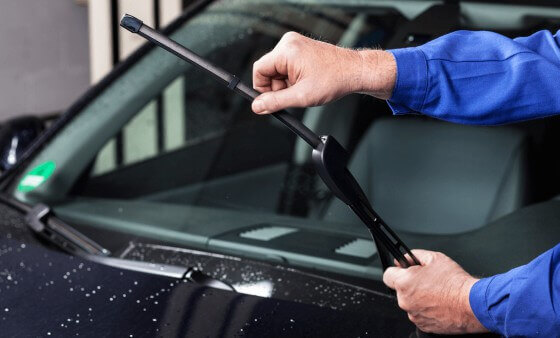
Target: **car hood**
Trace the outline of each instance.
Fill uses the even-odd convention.
[[[415,329],[406,319],[406,314],[397,308],[394,299],[340,283],[332,282],[286,269],[277,275],[266,271],[266,265],[251,266],[251,262],[219,256],[208,256],[201,260],[196,258],[197,253],[174,250],[173,262],[180,263],[190,254],[190,263],[205,269],[206,273],[237,283],[239,288],[274,283],[274,292],[267,294],[270,298],[213,289],[181,280],[113,268],[57,252],[39,243],[26,228],[21,214],[0,204],[0,322],[4,336],[95,336],[104,335],[132,337],[143,336],[271,336],[408,336]],[[131,258],[151,260],[164,254],[170,248],[137,244],[126,253]]]

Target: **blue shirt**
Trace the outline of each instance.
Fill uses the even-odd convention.
[[[393,94],[388,103],[395,114],[420,113],[436,118],[457,123],[487,125],[500,124],[544,117],[560,113],[560,31],[554,35],[547,31],[540,31],[528,37],[510,39],[492,32],[456,31],[419,47],[391,50],[397,62],[397,78]],[[484,326],[494,332],[509,336],[536,336],[551,337],[560,336],[560,243],[528,264],[499,275],[482,279],[473,285],[470,294],[470,305],[475,315]]]

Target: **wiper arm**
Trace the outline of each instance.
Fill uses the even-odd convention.
[[[286,112],[276,112],[271,115],[279,120],[313,148],[312,159],[319,175],[335,196],[348,205],[367,227],[371,234],[378,250],[382,265],[384,269],[392,265],[391,255],[404,267],[420,263],[410,250],[387,224],[376,214],[366,196],[354,177],[347,168],[349,156],[346,150],[331,136],[318,136],[292,115]],[[260,93],[241,82],[237,77],[214,65],[197,54],[146,25],[140,20],[127,14],[121,20],[120,25],[131,32],[139,35],[186,61],[213,75],[226,86],[250,101],[254,100]],[[413,262],[407,259],[405,255],[409,255]]]
[[[103,256],[95,255],[88,255],[85,258],[91,261],[104,265],[126,270],[139,272],[168,277],[177,279],[186,280],[195,284],[218,289],[237,292],[233,286],[226,282],[222,281],[207,274],[197,268],[180,266],[167,264],[155,263]]]
[[[55,217],[50,207],[44,204],[38,204],[29,209],[26,204],[27,213],[25,219],[29,227],[40,237],[57,246],[72,255],[76,255],[90,261],[104,265],[127,270],[180,279],[185,279],[196,284],[219,289],[231,291],[237,291],[231,285],[208,275],[196,268],[178,266],[166,264],[160,264],[110,257],[111,252],[103,247],[61,220]]]
[[[86,236],[57,218],[53,217],[52,210],[46,204],[37,204],[27,212],[25,219],[28,225],[37,235],[62,249],[70,254],[84,257],[89,255],[98,256],[110,256],[110,251],[104,248]]]

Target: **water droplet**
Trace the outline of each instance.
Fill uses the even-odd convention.
[[[4,310],[5,312],[9,312],[9,308],[5,308]]]
[[[46,332],[48,333],[46,334],[50,336],[51,334],[51,332]]]
[[[135,285],[138,285],[138,282],[136,281],[135,280],[133,284]]]
[[[158,320],[155,318],[153,318],[152,321],[155,322]]]
[[[23,249],[27,246],[25,244],[21,244],[21,248]]]

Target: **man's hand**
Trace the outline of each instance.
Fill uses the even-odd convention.
[[[466,272],[454,261],[442,253],[423,250],[411,250],[421,262],[422,266],[412,266],[406,269],[399,267],[391,267],[386,270],[383,276],[384,283],[391,288],[396,290],[399,306],[408,313],[409,319],[420,329],[425,332],[453,334],[483,332],[487,331],[477,319],[472,312],[469,301],[469,295],[471,287],[477,280]]]
[[[294,32],[288,32],[282,38],[274,49],[255,62],[253,69],[253,88],[262,93],[253,103],[252,108],[255,113],[262,114],[274,112],[289,107],[305,107],[325,104],[353,92],[364,92],[382,99],[388,99],[391,95],[396,77],[396,63],[391,53],[377,50],[368,50],[358,51],[344,48],[311,39]]]

